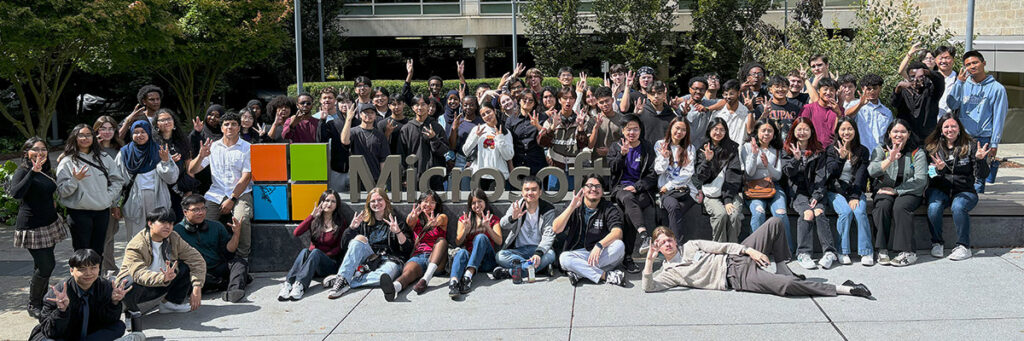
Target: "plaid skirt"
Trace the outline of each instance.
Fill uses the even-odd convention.
[[[66,239],[68,233],[66,224],[63,217],[58,216],[58,219],[49,225],[32,229],[22,230],[16,230],[14,244],[15,248],[38,249],[53,247],[58,243]]]

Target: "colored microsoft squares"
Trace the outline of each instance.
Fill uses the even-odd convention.
[[[292,211],[291,219],[298,221],[304,220],[311,212],[322,194],[327,188],[327,184],[291,184],[291,203]]]
[[[252,190],[254,211],[254,220],[272,221],[282,221],[289,220],[288,186],[284,184],[267,185],[263,184],[257,184],[252,186]]]
[[[252,144],[250,151],[252,178],[253,181],[263,181],[284,182],[288,181],[288,177],[287,144]]]
[[[291,180],[296,181],[327,181],[327,171],[328,167],[327,156],[327,144],[314,143],[308,144],[292,144],[289,146],[290,150],[290,160]]]

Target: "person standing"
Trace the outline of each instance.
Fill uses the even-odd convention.
[[[72,236],[72,242],[74,250],[91,249],[100,254],[104,253],[106,234],[110,218],[110,207],[117,205],[118,198],[123,184],[123,179],[113,159],[106,153],[102,151],[90,126],[86,124],[78,124],[71,130],[65,144],[64,152],[58,160],[57,175],[57,190],[60,203],[67,208],[68,218]]]
[[[403,156],[403,163],[407,155],[417,155],[416,165],[406,165],[407,168],[414,166],[419,174],[423,174],[432,167],[446,167],[445,156],[449,149],[444,134],[444,130],[436,120],[431,119],[433,108],[428,97],[424,95],[415,95],[413,99],[412,109],[415,115],[414,119],[408,121],[408,124],[403,125],[399,134],[399,147],[398,154]],[[431,177],[429,181],[429,188],[438,191],[443,189],[444,177]]]
[[[132,124],[131,133],[131,142],[122,147],[115,160],[118,170],[126,181],[121,193],[123,201],[122,211],[128,235],[134,235],[136,229],[140,229],[146,226],[146,217],[147,213],[157,208],[172,208],[169,185],[175,184],[180,173],[171,156],[169,146],[161,145],[155,140],[149,120],[139,120]]]
[[[138,102],[135,107],[135,110],[123,120],[117,135],[119,139],[124,140],[130,138],[131,127],[135,121],[145,118],[149,121],[151,125],[155,125],[157,111],[161,108],[162,99],[164,95],[162,89],[152,84],[141,86],[137,94],[137,98]]]
[[[986,63],[983,55],[977,51],[969,51],[963,55],[963,62],[965,66],[961,71],[947,98],[948,103],[951,110],[959,110],[964,130],[971,136],[983,145],[989,144],[990,171],[987,178],[988,183],[994,182],[999,163],[996,157],[1008,110],[1008,100],[1005,87],[985,71]],[[985,178],[978,178],[975,183],[975,187],[978,193],[985,193]]]
[[[893,119],[893,112],[880,102],[879,98],[884,80],[876,74],[867,74],[860,80],[861,92],[860,99],[849,103],[845,108],[845,115],[855,117],[855,121],[858,128],[859,143],[870,153],[875,149],[882,139],[886,128]]]
[[[895,117],[907,121],[909,125],[908,129],[916,136],[925,136],[933,130],[938,118],[939,108],[938,104],[942,99],[942,95],[945,88],[943,76],[939,73],[928,69],[922,62],[912,62],[908,67],[908,80],[899,82],[892,95],[891,104],[896,113]]]
[[[313,117],[311,112],[313,107],[313,97],[307,93],[301,93],[297,99],[297,110],[296,114],[288,118],[284,123],[282,133],[282,138],[291,140],[292,143],[310,143],[317,142],[317,129],[319,125],[319,120]]]

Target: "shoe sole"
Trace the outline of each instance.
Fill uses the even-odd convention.
[[[394,301],[396,295],[395,291],[396,291],[392,280],[389,274],[382,274],[380,278],[380,287],[383,293],[384,293],[384,297],[387,302],[391,302]]]
[[[241,300],[244,296],[245,295],[245,291],[237,289],[232,289],[234,290],[228,290],[225,294],[225,300],[229,302],[236,303]]]
[[[421,295],[422,294],[428,289],[428,285],[425,284],[421,289],[419,286],[418,286],[421,280],[417,282],[418,283],[414,286],[413,290],[417,295]]]

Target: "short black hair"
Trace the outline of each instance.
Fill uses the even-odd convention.
[[[837,82],[831,78],[823,78],[818,82],[816,90],[820,89],[824,87],[830,87],[833,89],[838,90],[839,86],[842,83]],[[856,87],[856,82],[854,82],[854,83]]]
[[[266,111],[268,114],[276,116],[276,112],[278,108],[285,107],[289,109],[291,114],[293,114],[296,112],[295,101],[291,98],[283,95],[279,95],[271,100],[267,105],[267,109]]]
[[[630,122],[634,122],[638,124],[638,126],[643,127],[643,124],[638,115],[632,114],[627,114],[623,116],[620,122],[621,124],[621,128],[624,129]]]
[[[296,97],[297,99],[302,97],[305,96],[311,98],[309,99],[314,99],[314,98],[310,93],[306,92],[302,92]]]
[[[205,198],[201,195],[193,193],[189,195],[182,199],[181,206],[184,210],[191,206],[197,204],[205,204]]]
[[[879,75],[870,73],[863,76],[860,81],[860,86],[864,87],[867,86],[881,86],[884,84],[884,80]]]
[[[740,83],[739,80],[733,79],[729,79],[731,80],[726,81],[722,87],[722,91],[726,91],[733,90],[739,91],[740,87]]]
[[[741,70],[741,74],[740,75],[741,79],[745,79],[753,68],[760,68],[764,74],[762,75],[767,78],[769,75],[768,70],[761,64],[757,62],[752,62],[745,64]]]
[[[137,94],[137,98],[139,103],[143,103],[146,96],[150,93],[154,92],[158,93],[161,99],[162,99],[164,95],[162,89],[152,84],[148,84],[141,87]]]
[[[966,61],[969,57],[974,57],[978,58],[981,62],[985,62],[985,58],[984,57],[979,51],[975,50],[970,50],[972,51],[965,52],[963,56],[962,57],[962,61]]]
[[[565,72],[571,73],[569,74],[572,75],[573,71],[573,70],[571,67],[567,66],[563,67],[561,67],[558,71],[558,75],[560,75]]]
[[[225,122],[231,121],[235,121],[240,127],[241,123],[240,120],[240,116],[235,112],[228,112],[228,113],[222,116],[221,118],[221,122],[222,126]]]
[[[667,91],[667,85],[663,82],[658,80],[654,80],[649,86],[648,91],[650,93],[657,93],[665,91]]]
[[[166,207],[157,207],[147,213],[146,218],[146,223],[161,222],[175,224],[177,219],[175,213]]]
[[[538,184],[538,186],[541,184],[540,179],[535,176],[529,175],[522,177],[522,185],[524,185],[527,183],[534,183]]]
[[[594,97],[597,98],[612,97],[613,95],[612,90],[608,87],[602,86],[598,88],[597,88],[594,93]]]
[[[839,85],[850,83],[852,83],[855,88],[857,85],[857,80],[855,76],[851,74],[847,73],[842,75],[837,80]]]
[[[951,57],[952,56],[955,56],[956,52],[956,48],[951,46],[943,45],[939,45],[932,53],[933,57],[938,57],[940,54],[945,53],[949,53]]]
[[[621,64],[613,64],[609,69],[609,73],[625,73],[629,71],[627,67],[625,65]]]
[[[428,83],[431,81],[436,80],[443,83],[443,81],[441,77],[436,75],[432,76],[431,75],[428,79]]]
[[[928,67],[923,63],[919,61],[913,61],[908,65],[907,70],[909,72],[913,71],[917,69],[923,69],[928,70]]]
[[[361,83],[369,87],[372,87],[372,82],[370,78],[366,76],[359,76],[355,78],[353,82],[353,86],[357,86]]]
[[[591,179],[591,178],[596,179],[597,179],[602,188],[602,192],[606,186],[606,181],[604,177],[595,173],[589,173],[584,176],[582,181],[581,186],[587,184],[585,183]]]
[[[829,64],[829,62],[828,57],[822,54],[815,54],[808,58],[808,65],[815,60],[820,59],[821,59],[824,64]]]
[[[704,84],[706,88],[708,86],[707,79],[703,77],[699,76],[697,76],[689,79],[688,84],[687,82],[688,87],[692,87],[694,83],[695,83],[699,82]]]
[[[789,81],[784,77],[777,75],[776,76],[772,76],[769,80],[768,85],[769,88],[773,87],[777,85],[780,85],[788,88],[789,86]]]
[[[102,262],[102,257],[95,251],[91,249],[81,249],[74,251],[73,255],[68,260],[68,264],[70,268],[80,268],[92,266],[99,266]]]
[[[490,84],[486,82],[482,82],[482,83],[477,84],[475,89],[478,90],[482,88],[489,89],[491,89],[492,88]]]

